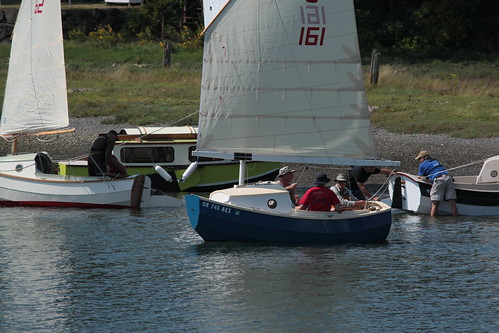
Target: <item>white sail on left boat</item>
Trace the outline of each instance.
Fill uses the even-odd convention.
[[[69,124],[64,57],[60,1],[23,0],[17,18],[13,33],[11,52],[0,127],[0,136],[12,142],[14,152],[18,137],[24,134],[33,134],[66,128]],[[86,207],[124,207],[181,206],[181,201],[173,197],[152,195],[149,178],[142,175],[135,175],[125,178],[113,179],[106,177],[83,177],[60,175],[55,172],[50,155],[44,152],[26,154],[12,155],[0,157],[0,205],[9,206]]]

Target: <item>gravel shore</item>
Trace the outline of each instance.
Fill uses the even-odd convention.
[[[417,172],[418,163],[413,159],[420,150],[427,150],[445,166],[449,169],[479,161],[494,155],[499,155],[499,137],[474,139],[465,139],[453,138],[446,135],[402,134],[390,133],[384,130],[375,129],[374,133],[379,158],[400,161],[401,165],[396,170],[413,173]],[[54,138],[46,138],[53,140],[43,142],[31,137],[23,137],[18,145],[18,152],[34,152],[40,150],[47,151],[54,160],[73,158],[86,155],[93,141],[99,133],[106,133],[112,129],[118,130],[128,127],[137,127],[137,125],[127,124],[102,124],[106,117],[96,117],[94,118],[70,118],[70,125],[76,129],[75,133],[62,134]],[[295,177],[302,185],[313,183],[318,172],[326,172],[332,180],[338,173],[348,170],[348,166],[339,166],[332,167],[316,166],[290,165],[297,170]],[[454,175],[478,174],[481,167],[481,163],[468,167],[451,170]],[[5,140],[0,146],[0,153],[4,155],[9,152],[10,146]],[[383,183],[386,178],[382,176],[372,176],[369,183]]]

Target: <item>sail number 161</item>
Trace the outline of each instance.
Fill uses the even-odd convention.
[[[300,29],[299,45],[314,46],[319,46],[323,45],[326,31],[326,22],[325,7],[317,4],[320,0],[305,0],[308,4],[304,6],[300,6],[300,12],[302,25]]]

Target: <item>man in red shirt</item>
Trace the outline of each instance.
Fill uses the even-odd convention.
[[[322,173],[317,176],[315,184],[316,186],[312,188],[308,189],[301,199],[300,204],[296,209],[298,210],[323,211],[336,211],[341,214],[340,202],[335,193],[329,188],[324,186],[331,181],[326,174]]]

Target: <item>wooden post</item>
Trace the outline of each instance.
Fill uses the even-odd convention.
[[[170,67],[171,59],[171,49],[170,45],[168,41],[167,40],[164,44],[163,64],[163,67],[169,68]]]
[[[370,84],[373,85],[377,85],[379,76],[379,64],[378,57],[381,53],[378,53],[376,49],[373,49],[372,56],[371,55],[370,74]]]
[[[17,148],[19,136],[16,136],[14,140],[12,141],[11,146],[11,155],[17,155]]]

